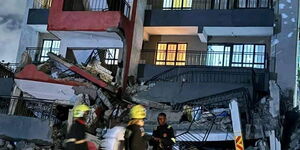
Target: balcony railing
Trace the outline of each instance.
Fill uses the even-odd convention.
[[[120,11],[127,17],[131,16],[130,15],[131,6],[130,5],[126,0],[64,0],[64,5],[63,10],[66,11]]]
[[[157,54],[156,50],[142,50],[141,55],[141,61],[147,61],[143,63],[150,64],[157,64],[158,61],[160,66],[164,61],[166,65],[170,64],[185,65],[211,66],[228,67],[244,67],[251,68],[266,69],[267,67],[268,58],[265,53],[261,53],[255,52],[257,53],[249,52],[235,52],[225,51],[221,52],[211,51],[198,51],[194,50],[180,51],[169,51],[158,59],[161,59],[162,57],[166,58],[164,60],[156,60],[157,56]]]
[[[31,58],[33,63],[36,64],[37,64],[47,61],[49,58],[47,54],[48,52],[52,52],[56,54],[58,54],[59,50],[58,48],[51,48],[35,47],[27,47],[26,50],[29,55]]]
[[[34,0],[33,3],[33,8],[36,9],[49,9],[51,6],[52,0]]]
[[[273,0],[148,0],[148,5],[150,8],[148,9],[152,9],[173,10],[188,10],[201,9],[205,10],[216,9],[230,9],[251,8],[272,8],[273,6]]]
[[[43,120],[51,120],[55,122],[59,121],[58,120],[55,113],[55,109],[58,104],[53,100],[40,99],[32,98],[18,97],[14,97],[0,96],[0,114],[8,114],[13,112],[9,112],[9,108],[11,103],[16,103],[16,106],[12,115],[19,116],[23,116],[37,118]]]

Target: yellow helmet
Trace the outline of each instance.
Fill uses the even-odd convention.
[[[74,118],[78,118],[83,117],[85,112],[90,110],[90,109],[87,105],[83,104],[79,105],[78,105],[73,108],[73,116]]]
[[[130,111],[130,119],[142,119],[146,118],[146,109],[141,105],[136,105],[132,107]]]

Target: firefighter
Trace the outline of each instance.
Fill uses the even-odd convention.
[[[153,150],[172,150],[172,147],[175,143],[176,142],[173,129],[172,126],[167,124],[166,114],[164,113],[160,113],[157,118],[159,125],[153,130],[153,134],[152,135],[154,138],[154,140],[152,140]]]
[[[125,150],[146,150],[148,146],[148,141],[152,139],[152,136],[146,134],[143,127],[144,127],[144,120],[146,117],[146,109],[141,105],[136,105],[132,107],[129,113],[130,117],[131,120],[130,120],[126,129],[124,137],[125,139]]]
[[[85,125],[86,118],[90,109],[87,105],[83,104],[79,105],[78,105],[73,108],[73,113],[74,121],[66,137],[67,138],[65,141],[65,149],[68,150],[88,150],[88,142],[85,138],[86,124]]]

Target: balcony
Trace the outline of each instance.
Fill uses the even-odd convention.
[[[145,15],[145,26],[195,26],[199,27],[199,32],[201,32],[203,27],[268,27],[272,27],[274,22],[273,1],[271,0],[148,0],[147,9]]]
[[[128,24],[131,10],[131,5],[125,0],[113,0],[108,3],[104,0],[53,0],[50,10],[48,26],[48,30],[55,31],[105,31],[109,28],[114,27],[118,27],[121,25]]]
[[[80,65],[87,65],[88,62],[91,58],[88,57],[94,56],[93,57],[93,59],[96,59],[100,61],[104,68],[105,68],[112,72],[112,76],[115,76],[117,73],[117,69],[119,49],[111,48],[107,48],[105,49],[93,49],[73,50],[68,50],[66,57],[66,59],[73,63]],[[59,54],[59,48],[47,47],[27,47],[26,50],[30,57],[31,57],[33,65],[34,64],[40,64],[46,62],[49,58],[48,54],[46,53],[51,52],[55,54]]]
[[[161,52],[153,50],[142,50],[141,59],[138,71],[138,77],[141,81],[150,82],[168,82],[168,85],[183,82],[191,85],[195,84],[208,85],[210,88],[212,83],[218,85],[230,88],[234,87],[237,88],[247,86],[255,88],[255,90],[264,91],[268,91],[268,79],[269,73],[267,69],[268,63],[268,59],[267,54],[263,53],[239,52],[225,51],[221,52],[201,51],[186,50],[185,53],[180,54],[180,52],[174,53],[161,54]]]
[[[201,66],[222,67],[237,67],[250,68],[263,69],[267,69],[268,65],[268,58],[266,53],[262,51],[262,52],[247,52],[246,51],[242,52],[235,52],[228,50],[230,49],[225,49],[225,51],[210,51],[188,50],[181,51],[179,50],[169,50],[166,52],[163,50],[142,50],[141,55],[141,62],[145,64],[153,64],[165,66]]]
[[[202,10],[221,9],[234,9],[255,8],[273,8],[273,0],[162,0],[164,1],[158,0],[148,0],[148,6],[152,6],[151,7],[152,10],[156,9],[169,10]]]

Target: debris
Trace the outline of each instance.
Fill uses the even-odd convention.
[[[137,103],[140,104],[150,107],[164,110],[170,110],[171,108],[170,106],[162,103],[151,101],[144,99],[140,99],[134,96],[132,96],[131,98],[132,101]]]
[[[95,100],[97,96],[97,92],[96,91],[97,89],[84,86],[75,86],[71,89],[74,89],[76,95],[81,94],[81,93],[84,94],[88,94],[89,96],[90,97]]]
[[[115,127],[106,131],[108,132],[103,136],[104,138],[101,145],[104,150],[116,150],[123,149],[123,146],[122,141],[124,141],[124,138],[125,128],[121,126],[117,126]]]
[[[117,89],[113,86],[106,82],[93,76],[87,72],[79,68],[79,67],[67,62],[61,58],[50,52],[48,55],[51,59],[58,62],[62,64],[68,68],[72,71],[80,75],[86,79],[92,82],[102,88],[104,88],[114,93],[118,92],[117,91]]]

